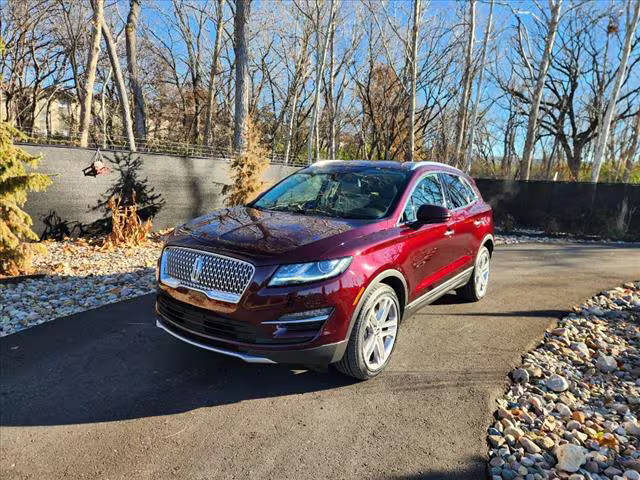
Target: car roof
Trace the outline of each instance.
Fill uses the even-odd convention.
[[[356,170],[366,168],[378,168],[394,170],[410,171],[423,170],[421,171],[432,170],[445,170],[460,175],[467,176],[462,171],[450,165],[438,162],[407,162],[385,161],[344,160],[326,160],[313,163],[305,169],[331,169],[333,167],[339,170],[348,169]]]

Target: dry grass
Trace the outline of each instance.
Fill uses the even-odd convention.
[[[135,202],[135,195],[133,204],[129,206],[125,206],[121,205],[121,198],[113,196],[108,200],[108,207],[112,215],[112,232],[105,238],[101,249],[105,251],[113,250],[117,247],[125,246],[132,247],[145,245],[148,241],[152,228],[152,223],[150,219],[144,222],[140,218],[137,213],[137,205]]]

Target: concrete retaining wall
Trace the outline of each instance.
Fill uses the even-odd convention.
[[[82,170],[91,164],[96,151],[76,148],[22,145],[24,149],[33,154],[41,153],[45,156],[38,171],[55,176],[52,184],[46,192],[30,194],[25,209],[34,219],[34,231],[41,235],[45,230],[44,218],[53,212],[71,228],[75,225],[88,225],[104,217],[104,212],[92,210],[101,200],[106,191],[121,178],[116,171],[94,177],[84,176]],[[154,229],[167,228],[220,207],[223,203],[222,187],[230,182],[228,163],[224,159],[191,158],[149,154],[139,154],[143,165],[137,173],[139,180],[147,180],[148,188],[161,196],[164,204],[153,220]],[[294,172],[298,168],[279,165],[270,165],[264,175],[265,184],[270,185]],[[114,154],[110,152],[102,154],[107,158],[114,159]]]

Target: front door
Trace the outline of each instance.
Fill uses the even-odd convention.
[[[419,207],[426,204],[445,206],[445,196],[437,173],[427,174],[418,181],[407,203],[399,226],[401,239],[404,244],[404,250],[409,251],[404,267],[411,293],[409,302],[423,295],[439,283],[443,278],[447,276],[448,266],[453,259],[450,247],[451,237],[445,234],[449,228],[449,224],[416,224],[416,217]]]

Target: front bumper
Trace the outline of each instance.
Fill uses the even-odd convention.
[[[346,340],[335,343],[309,348],[281,350],[266,350],[250,348],[237,348],[233,349],[221,342],[184,328],[157,314],[156,325],[176,338],[195,346],[211,351],[240,359],[248,363],[269,364],[274,364],[278,363],[311,366],[324,366],[338,361],[342,358],[347,344]]]

